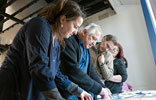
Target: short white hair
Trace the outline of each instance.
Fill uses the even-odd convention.
[[[91,23],[89,24],[83,28],[87,30],[88,34],[94,34],[98,31],[101,35],[102,34],[102,30],[100,26],[94,23]]]

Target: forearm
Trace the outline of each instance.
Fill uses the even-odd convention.
[[[89,91],[95,94],[99,94],[101,90],[102,86],[101,85],[98,81],[99,80],[95,81],[93,76],[92,78],[87,75],[83,73],[81,73],[77,75],[73,75],[72,73],[72,77],[70,77],[74,83],[78,84],[78,85],[86,91]],[[82,77],[78,79],[77,78],[77,77]]]
[[[65,100],[60,94],[57,88],[56,88],[49,90],[45,91],[41,91],[45,99],[46,100]]]
[[[122,79],[121,75],[114,75],[110,80],[110,81],[115,82],[121,82],[122,80]]]
[[[106,56],[105,61],[104,62],[98,61],[100,69],[102,73],[102,75],[105,81],[106,80],[110,80],[113,76],[113,70],[114,72],[113,65],[113,58],[110,54],[110,56]]]
[[[103,64],[99,65],[100,67],[101,73],[102,71],[102,75],[104,79],[105,80],[110,80],[113,76],[113,68],[110,67],[109,68],[107,64]]]
[[[79,97],[80,95],[83,91],[83,89],[79,87],[79,86],[74,83],[71,83],[67,88],[66,90],[71,93]]]

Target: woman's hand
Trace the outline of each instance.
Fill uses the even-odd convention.
[[[90,94],[85,91],[83,91],[80,95],[81,100],[89,100],[93,100],[92,96]],[[84,98],[85,98],[86,99],[84,99]]]

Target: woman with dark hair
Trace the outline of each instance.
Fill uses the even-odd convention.
[[[115,77],[114,77],[113,81],[106,81],[105,84],[110,90],[113,94],[117,93],[121,93],[122,91],[122,87],[123,81],[124,83],[127,79],[127,74],[126,67],[122,59],[123,55],[123,50],[120,44],[118,42],[118,45],[114,46],[113,50],[110,50],[110,51],[112,54],[114,58],[114,62],[113,60],[114,66],[114,73],[113,71],[114,76],[117,76]]]
[[[134,91],[134,90],[133,86],[126,82],[123,82],[122,88],[122,92],[129,91]],[[121,59],[123,60],[125,65],[126,65],[126,68],[128,68],[128,62],[126,58],[124,57]]]
[[[126,66],[127,69],[128,67],[128,62],[126,58],[124,56],[123,51],[123,47],[119,44],[118,43],[119,53],[117,54],[117,58],[122,59],[124,63]],[[123,82],[122,88],[122,92],[127,91],[134,91],[134,89],[131,85],[126,82]]]
[[[3,63],[0,69],[0,100],[64,100],[58,91],[57,87],[67,90],[69,92],[81,97],[82,100],[86,99],[92,100],[91,95],[86,92],[72,82],[60,72],[59,68],[60,60],[59,61],[60,53],[60,45],[58,44],[64,45],[63,38],[69,38],[71,35],[76,34],[78,29],[81,25],[83,21],[84,15],[80,8],[78,4],[73,1],[63,0],[58,0],[57,4],[51,4],[41,10],[37,17],[34,18],[27,22],[18,32],[13,41],[13,42],[8,50],[7,54]]]

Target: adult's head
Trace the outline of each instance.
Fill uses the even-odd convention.
[[[58,2],[56,4],[52,3],[48,5],[44,8],[42,9],[38,15],[38,16],[42,16],[47,19],[51,26],[53,31],[53,35],[54,33],[60,41],[61,40],[64,38],[67,38],[71,36],[72,35],[77,33],[78,29],[81,25],[83,23],[83,19],[85,15],[84,14],[81,10],[79,6],[76,2],[69,0],[58,0]]]
[[[110,51],[115,58],[123,59],[124,55],[123,54],[123,50],[122,46],[118,43],[116,46],[113,46],[115,47],[111,50]]]
[[[101,27],[100,26],[93,23],[90,23],[92,24],[88,24],[85,28],[84,26],[84,29],[79,32],[79,36],[83,44],[83,47],[88,49],[96,44],[96,43],[100,38],[102,34]]]
[[[97,48],[99,52],[103,52],[106,51],[106,52],[113,49],[115,44],[116,46],[117,44],[117,40],[115,36],[111,35],[105,35],[102,39],[102,40],[97,46]]]
[[[112,53],[112,54],[114,58],[116,58],[119,52],[119,49],[117,45],[115,45],[113,49],[109,51]]]
[[[113,49],[111,52],[114,57],[117,58],[122,59],[124,63],[126,66],[127,69],[128,67],[128,62],[126,58],[124,57],[123,48],[119,42]]]

